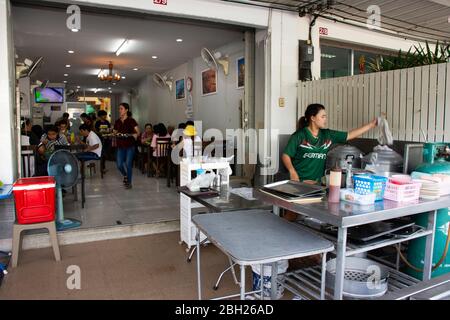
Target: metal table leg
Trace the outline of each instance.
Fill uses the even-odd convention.
[[[323,253],[322,256],[322,261],[321,280],[321,300],[325,300],[325,293],[326,287],[325,289],[326,283],[326,259],[327,253]]]
[[[433,232],[426,237],[426,242],[424,260],[423,281],[430,280],[431,278],[433,262],[433,248],[434,244],[435,234],[436,221],[437,211],[433,211],[428,214],[428,225],[427,229]]]
[[[271,300],[276,300],[277,296],[277,286],[278,288],[277,278],[278,262],[273,262],[271,265]],[[261,270],[261,278],[263,278],[263,270]]]
[[[264,300],[264,269],[264,264],[260,264],[260,300]]]
[[[240,298],[241,300],[245,300],[245,265],[241,265],[240,267],[241,271],[240,291]]]
[[[82,184],[81,188],[82,204],[82,208],[84,208],[85,200],[85,166],[85,162],[83,161],[81,161],[81,176]]]
[[[201,286],[201,279],[200,260],[200,231],[197,227],[197,275],[198,293],[198,299],[201,300],[202,300]]]
[[[346,254],[347,236],[347,228],[339,227],[338,232],[337,246],[336,253],[336,273],[335,277],[334,296],[334,300],[342,300],[343,284],[344,279],[345,263]]]

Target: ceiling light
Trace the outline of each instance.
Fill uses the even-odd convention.
[[[109,91],[109,93],[112,93],[112,91]]]
[[[113,83],[113,85],[116,85],[116,83]]]
[[[108,87],[109,90],[111,90],[111,87]]]
[[[63,83],[67,83],[67,80],[64,80]]]
[[[152,59],[157,59],[159,57],[156,56],[152,56]]]
[[[324,58],[331,59],[336,58],[336,55],[329,54],[323,53],[322,52],[321,57]]]
[[[70,54],[73,54],[75,52],[72,50],[68,50],[69,55]]]
[[[136,68],[133,68],[134,71],[138,71],[140,69]]]
[[[73,32],[77,32],[80,30],[78,29],[74,28],[70,30]]]
[[[175,40],[177,41],[175,42],[183,42],[183,39],[179,38]]]
[[[70,68],[71,66],[72,65],[68,64],[67,63],[66,68]]]
[[[122,76],[122,79],[126,79],[126,77],[124,76]]]
[[[80,86],[77,86],[78,89],[80,89]]]
[[[69,75],[68,74],[64,74],[64,77],[68,77]]]
[[[120,45],[115,54],[117,55],[115,56],[118,56],[125,50],[129,43],[129,40],[127,39],[125,39],[121,45]]]
[[[109,73],[102,70],[100,72],[98,76],[98,78],[102,81],[110,81],[108,82],[116,81],[120,81],[121,77],[117,72],[113,74],[113,64],[110,60],[109,64],[108,69],[109,67]]]

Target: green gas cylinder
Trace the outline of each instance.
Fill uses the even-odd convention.
[[[414,171],[432,174],[440,173],[441,174],[450,174],[450,165],[448,151],[450,144],[442,143],[425,143],[424,148],[423,157],[424,163],[418,166]],[[445,249],[450,222],[450,208],[438,210],[437,214],[433,256],[433,267],[440,260],[443,255]],[[407,259],[412,265],[422,270],[424,265],[425,238],[420,238],[411,241],[408,246]],[[432,277],[436,277],[443,274],[450,272],[450,254],[447,254],[443,262],[437,269],[432,272]],[[421,214],[416,216],[416,224],[425,227],[428,225],[428,214]],[[422,273],[416,271],[408,267],[406,272],[418,279],[422,280]]]

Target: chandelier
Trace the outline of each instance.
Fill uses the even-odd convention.
[[[109,73],[106,71],[102,69],[98,75],[98,77],[101,81],[116,82],[120,81],[121,77],[117,72],[113,74],[113,64],[110,60],[109,65]]]

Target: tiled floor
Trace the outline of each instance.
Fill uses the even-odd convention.
[[[85,208],[81,209],[81,185],[78,186],[78,201],[74,201],[74,195],[68,191],[64,198],[64,212],[66,218],[73,218],[82,221],[82,228],[90,228],[110,226],[121,224],[135,224],[174,220],[179,219],[179,196],[174,186],[167,188],[166,179],[149,178],[134,168],[133,189],[127,190],[123,187],[122,178],[115,166],[115,162],[107,162],[107,172],[101,180],[99,172],[91,177],[89,175],[89,170],[87,170],[86,187],[86,199]],[[12,201],[0,201],[0,239],[8,239],[12,237],[12,225],[14,221],[14,209]]]
[[[160,299],[197,299],[197,281],[195,260],[190,263],[186,261],[187,254],[184,246],[178,245],[179,231],[117,240],[101,241],[60,247],[62,260],[55,262],[51,248],[21,251],[17,268],[8,268],[9,273],[5,277],[0,288],[0,300],[11,299]],[[219,274],[227,267],[228,259],[216,248],[211,244],[201,249],[202,264],[203,298],[210,298],[238,293],[240,288],[233,282],[230,272],[224,275],[218,291],[214,291],[212,288]],[[67,272],[68,266],[79,266],[81,290],[70,290],[67,286],[67,279],[71,276]],[[247,290],[251,290],[252,269],[246,268]],[[284,298],[289,298],[287,292]]]

